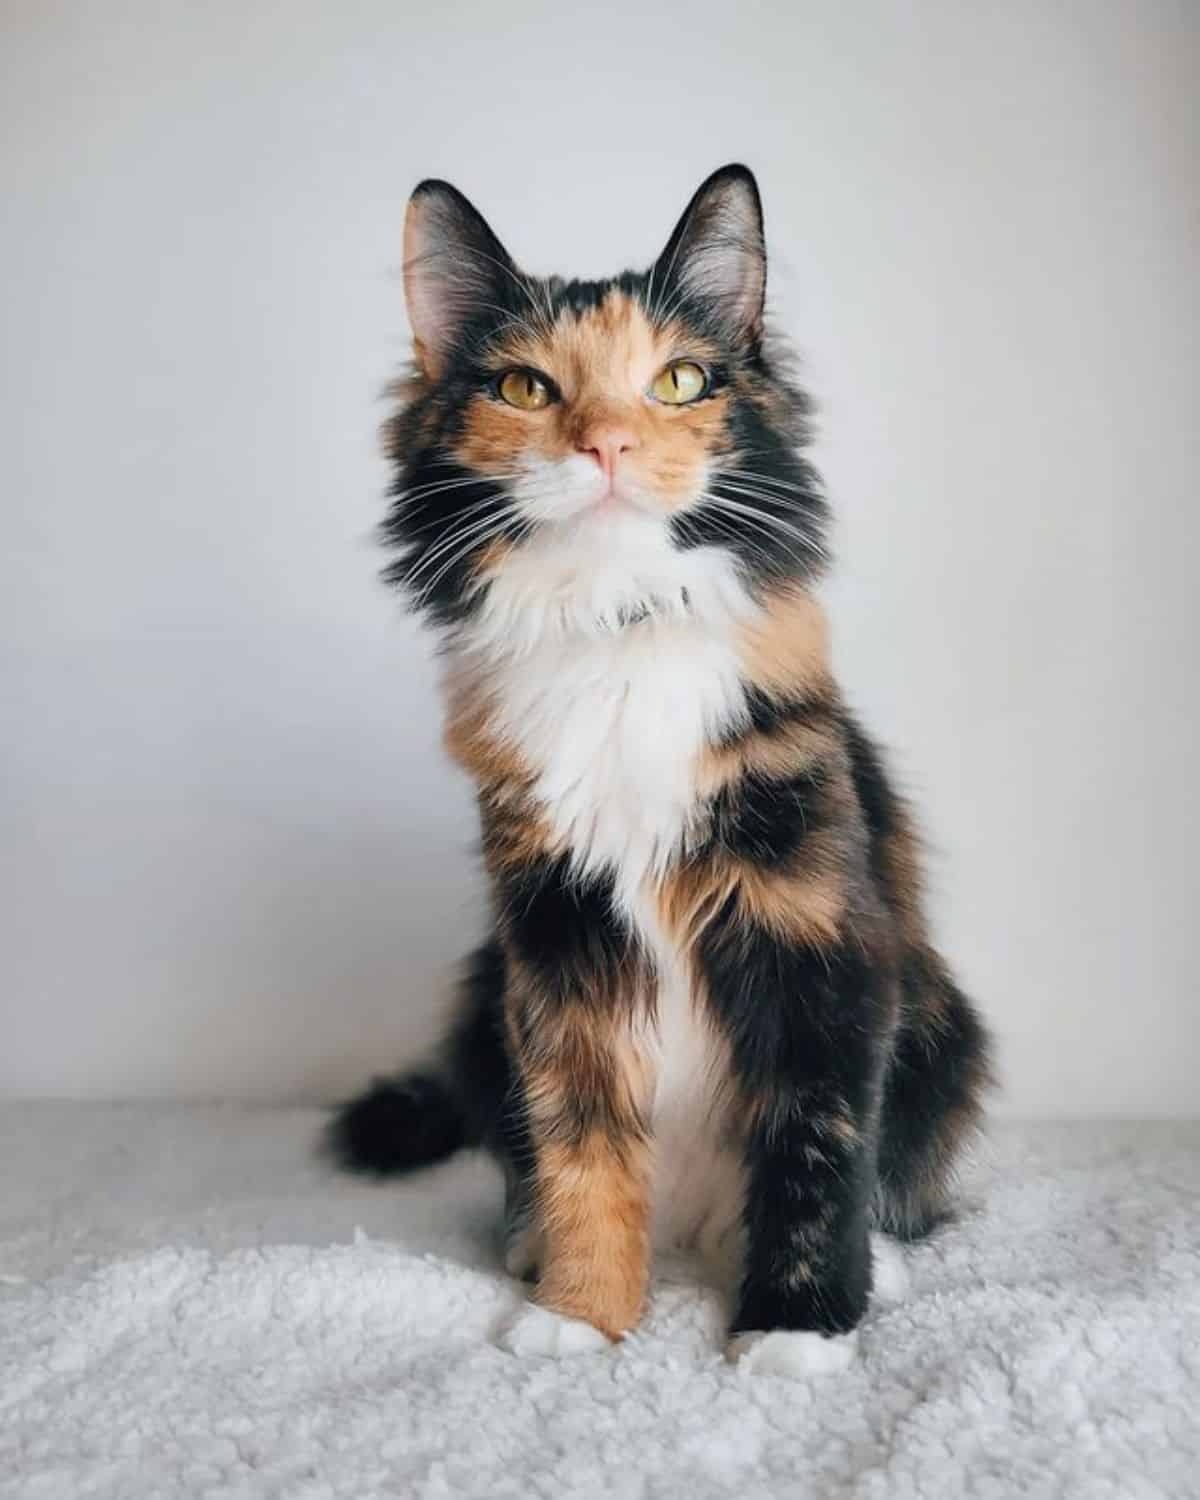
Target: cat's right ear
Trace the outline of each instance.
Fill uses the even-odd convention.
[[[444,372],[449,356],[468,324],[481,312],[511,301],[511,289],[520,281],[511,259],[478,211],[457,189],[445,182],[429,178],[418,185],[408,203],[404,234],[404,284],[416,362],[427,377],[436,381]]]
[[[766,261],[761,200],[754,174],[743,164],[732,163],[711,174],[696,191],[654,268],[651,283],[683,292],[711,312],[728,337],[740,343],[754,344],[761,338],[766,277]],[[660,306],[671,301],[660,294]]]

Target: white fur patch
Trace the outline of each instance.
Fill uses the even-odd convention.
[[[551,460],[528,454],[520,461],[518,477],[509,486],[520,515],[541,523],[566,521],[598,502],[608,483],[595,461],[586,454],[573,454],[563,459]]]
[[[901,1301],[909,1294],[909,1277],[902,1250],[896,1243],[881,1234],[872,1234],[871,1241],[874,1297],[883,1304],[893,1304]]]
[[[769,1374],[801,1379],[841,1372],[852,1364],[857,1349],[858,1331],[830,1337],[811,1331],[776,1330],[769,1332],[750,1332],[739,1335],[730,1341],[726,1356],[742,1368],[757,1374]]]
[[[653,1206],[652,1239],[656,1249],[697,1251],[714,1266],[727,1266],[739,1253],[745,1175],[740,1151],[728,1137],[722,1086],[727,1077],[728,1063],[725,1045],[697,1008],[688,970],[660,932],[655,914],[642,903],[633,916],[655,959],[658,973],[655,1025],[648,1028],[642,1045],[655,1082],[650,1114],[653,1149]]]
[[[676,550],[661,518],[615,511],[591,513],[567,527],[546,527],[504,562],[485,597],[479,617],[458,636],[456,644],[485,674],[496,700],[497,726],[535,773],[537,795],[556,834],[581,870],[612,873],[621,907],[631,915],[642,882],[661,872],[682,846],[696,804],[693,780],[696,757],[707,740],[745,712],[732,626],[753,611],[728,555],[716,549]]]
[[[504,1348],[517,1356],[559,1358],[599,1351],[610,1347],[610,1342],[605,1335],[589,1323],[557,1314],[533,1302],[526,1302],[501,1333],[497,1342]]]
[[[732,554],[716,547],[676,548],[665,516],[616,504],[595,506],[562,521],[545,523],[519,544],[489,576],[481,612],[462,639],[493,657],[522,656],[554,637],[603,636],[619,629],[624,619],[650,605],[657,618],[676,618],[719,630],[752,609]]]

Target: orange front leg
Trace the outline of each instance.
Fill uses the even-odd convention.
[[[624,1026],[611,1023],[591,1005],[556,1006],[551,1020],[541,1011],[538,1025],[514,1027],[526,1040],[520,1051],[520,1065],[536,1171],[536,1212],[543,1247],[535,1303],[544,1310],[588,1324],[615,1341],[640,1319],[648,1279],[650,1204],[650,1146],[644,1119],[646,1077]]]

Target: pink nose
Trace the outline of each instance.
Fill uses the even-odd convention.
[[[611,484],[621,456],[637,446],[636,438],[628,430],[614,427],[590,428],[578,438],[577,447],[579,451],[592,457]]]

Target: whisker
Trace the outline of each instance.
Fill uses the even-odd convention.
[[[521,478],[519,470],[508,473],[492,474],[480,474],[448,480],[433,481],[400,492],[392,497],[395,503],[408,502],[420,498],[428,498],[441,493],[471,485],[485,484]]]
[[[769,513],[741,503],[724,495],[705,490],[702,497],[705,501],[758,528],[762,534],[774,539],[776,533],[782,536],[792,538],[811,554],[819,558],[824,558],[824,551],[801,531]]]
[[[748,548],[752,557],[757,558],[768,571],[772,566],[773,560],[765,548],[752,537],[747,535],[743,526],[736,524],[713,507],[705,510],[704,519],[705,523],[716,527],[721,534],[737,544]],[[697,525],[700,517],[684,513],[676,515],[675,520],[678,526]]]
[[[824,556],[823,549],[805,532],[769,511],[746,505],[722,493],[714,495],[712,491],[704,491],[709,498],[717,499],[732,511],[745,514],[796,538],[811,552],[818,556]],[[724,488],[751,499],[765,500],[771,498],[739,486],[728,484]]]
[[[410,585],[424,571],[438,561],[462,542],[473,543],[475,538],[492,526],[505,523],[514,512],[510,501],[502,509],[499,515],[490,514],[474,521],[469,526],[453,528],[449,535],[434,543],[420,558],[415,567],[407,576]],[[507,499],[497,493],[496,499]]]
[[[432,594],[438,583],[452,571],[454,567],[471,553],[485,546],[496,537],[504,533],[511,525],[511,517],[503,516],[497,522],[493,530],[471,540],[444,562],[441,568],[423,587],[419,601],[422,605]],[[515,535],[517,539],[526,534],[530,526],[529,522],[524,522],[519,525]]]
[[[473,516],[486,507],[493,506],[497,499],[504,496],[504,491],[495,491],[473,502],[454,515],[453,522],[458,524]],[[416,534],[447,524],[445,516],[436,515],[420,525],[414,526],[406,522],[406,529]]]
[[[805,494],[811,493],[811,486],[804,485],[755,472],[728,467],[724,467],[719,470],[719,475],[727,475],[764,485],[770,488],[778,488],[783,490]]]
[[[704,499],[710,502],[713,508],[706,513],[706,520],[719,525],[725,534],[738,543],[749,547],[754,554],[768,570],[773,567],[775,561],[762,542],[755,539],[755,533],[774,543],[776,539],[773,533],[752,519],[739,515],[722,515],[717,497],[705,495]],[[747,535],[747,525],[754,527],[754,531]]]

